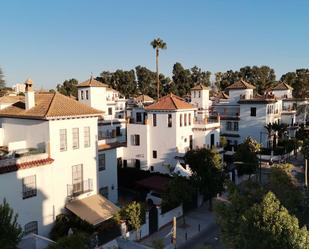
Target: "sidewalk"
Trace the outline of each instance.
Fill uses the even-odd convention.
[[[208,203],[204,203],[201,207],[194,210],[190,212],[185,215],[185,219],[186,225],[183,224],[183,218],[177,219],[177,247],[181,246],[188,240],[196,236],[201,232],[207,229],[212,227],[215,223],[215,217],[213,213],[208,211]],[[151,247],[152,241],[162,239],[164,240],[164,245],[166,246],[171,244],[171,236],[172,224],[169,224],[141,241],[140,243]]]

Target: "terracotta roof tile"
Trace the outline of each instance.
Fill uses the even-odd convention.
[[[169,94],[161,98],[156,102],[144,108],[147,110],[168,110],[187,109],[192,109],[196,108],[192,105],[188,103],[181,98],[173,94]]]
[[[293,88],[287,84],[283,82],[280,83],[275,86],[276,87],[271,88],[271,90],[293,90]]]
[[[256,89],[256,87],[248,83],[241,79],[241,80],[238,81],[227,87],[226,90],[231,90],[246,89]]]
[[[33,119],[41,119],[45,120],[53,118],[63,117],[67,117],[94,116],[99,116],[104,113],[101,111],[97,110],[79,102],[69,97],[63,95],[59,93],[39,93],[35,95],[35,106],[27,111],[25,108],[25,99],[21,100],[6,108],[0,110],[0,117],[30,118]]]
[[[23,99],[25,97],[21,96],[2,96],[4,97],[0,97],[0,104],[5,103],[14,103],[19,101]]]
[[[228,99],[229,97],[229,95],[228,95],[222,91],[221,91],[217,93],[216,98],[223,99]]]
[[[134,99],[137,101],[144,102],[152,102],[150,101],[154,102],[154,99],[147,95],[140,95]]]
[[[108,85],[94,79],[93,78],[92,76],[91,78],[77,85],[77,87],[108,87]]]
[[[52,164],[54,161],[54,159],[50,158],[45,158],[47,159],[34,160],[34,161],[17,164],[14,164],[6,166],[1,166],[0,169],[0,174],[2,174],[15,171],[22,169],[33,168],[33,167],[37,167],[45,165]]]
[[[191,90],[208,90],[210,89],[206,86],[201,84],[199,84],[195,85],[192,89],[191,87]]]

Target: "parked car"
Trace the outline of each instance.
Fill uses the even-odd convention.
[[[161,205],[162,201],[161,194],[151,190],[147,195],[146,198],[146,202],[149,204],[157,205]]]

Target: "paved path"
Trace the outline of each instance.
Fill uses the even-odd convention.
[[[216,227],[214,214],[208,211],[208,204],[205,203],[202,207],[194,210],[185,215],[185,226],[183,222],[183,218],[179,218],[177,221],[177,248],[184,244],[191,239],[195,238],[198,234],[202,234],[206,231],[212,231]],[[145,245],[151,246],[152,241],[156,240],[163,239],[165,246],[170,245],[171,241],[171,237],[170,233],[172,229],[172,224],[164,227],[155,233],[146,238],[140,242]],[[181,248],[186,248],[185,246]]]

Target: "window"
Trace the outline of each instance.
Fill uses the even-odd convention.
[[[140,135],[132,135],[132,145],[139,146],[140,144]]]
[[[228,121],[226,124],[226,130],[231,131],[232,129],[232,122]]]
[[[153,125],[154,127],[157,126],[157,115],[155,114],[153,114]]]
[[[172,114],[168,114],[168,127],[172,127]]]
[[[201,98],[201,91],[197,92],[199,93],[199,98]]]
[[[90,147],[90,127],[84,127],[84,147]]]
[[[25,199],[36,196],[37,195],[36,180],[36,176],[34,175],[26,177],[25,176],[22,180],[23,194],[23,199]]]
[[[104,186],[106,187],[103,187],[99,189],[99,193],[103,196],[108,199],[108,193],[109,191],[108,186]]]
[[[33,234],[31,233],[35,234],[38,234],[38,222],[36,221],[32,221],[28,223],[24,226],[24,235]]]
[[[183,124],[182,123],[183,116],[184,115],[180,114],[180,126],[181,128]]]
[[[78,193],[83,192],[83,165],[81,164],[77,165],[72,166],[72,176],[73,194],[74,194]]]
[[[73,145],[73,149],[78,149],[79,147],[79,128],[73,128],[72,131]]]
[[[105,170],[106,169],[105,160],[105,154],[99,154],[99,171]]]
[[[194,98],[196,98],[196,91],[192,92],[194,93]]]
[[[89,97],[88,90],[86,90],[86,99],[88,100]]]
[[[108,115],[112,115],[112,107],[109,107],[108,110]]]
[[[60,151],[66,151],[67,149],[67,130],[65,129],[60,129]]]
[[[185,112],[184,117],[184,126],[187,126],[187,114]]]
[[[234,122],[234,131],[238,131],[239,130],[238,123],[239,122]]]
[[[138,112],[136,114],[136,122],[141,123],[142,121],[142,113]]]
[[[84,93],[82,89],[81,91],[81,98],[83,101],[84,97]]]
[[[190,127],[191,125],[191,113],[189,113],[188,116],[188,121]]]
[[[251,116],[256,116],[256,107],[251,107]]]
[[[157,158],[157,151],[155,150],[153,150],[153,158]]]

